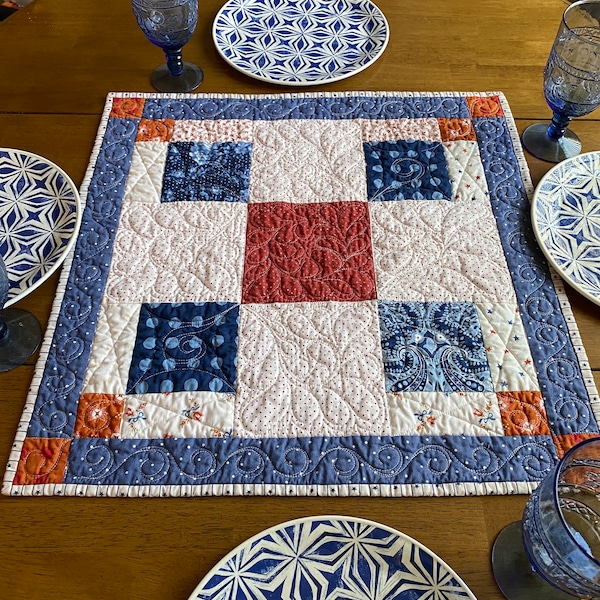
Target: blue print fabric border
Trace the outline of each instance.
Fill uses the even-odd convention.
[[[347,93],[266,96],[109,94],[81,195],[87,201],[76,246],[65,266],[45,341],[5,475],[3,493],[13,495],[127,496],[270,495],[402,496],[529,493],[571,445],[598,433],[598,397],[565,293],[538,250],[529,220],[531,182],[508,104],[501,93]],[[481,239],[453,250],[454,240],[437,260],[460,264],[444,290],[411,278],[410,264],[402,264],[402,239],[413,248],[428,240],[415,234],[424,223],[442,239],[454,214],[459,221],[489,210],[491,225]],[[283,364],[264,357],[284,352],[292,330],[298,362],[282,380]],[[483,282],[476,264],[481,257],[499,275]],[[137,269],[136,260],[145,253],[159,256]],[[308,406],[329,406],[330,414],[311,413]],[[187,238],[187,224],[205,222]],[[342,360],[355,351],[369,358]],[[167,222],[169,233],[156,234]],[[330,394],[321,392],[332,381]]]

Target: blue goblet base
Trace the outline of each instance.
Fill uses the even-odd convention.
[[[524,146],[531,154],[540,159],[549,162],[558,163],[568,158],[578,155],[581,150],[581,143],[577,135],[570,130],[566,129],[563,136],[555,140],[548,135],[548,129],[552,123],[536,123],[527,128],[522,135],[522,141]]]
[[[154,88],[159,92],[176,93],[182,93],[189,92],[197,88],[203,80],[203,72],[199,67],[192,63],[184,62],[182,74],[177,76],[171,75],[166,63],[155,69],[151,75],[151,82]]]
[[[7,327],[7,332],[4,338],[0,343],[0,374],[9,371],[25,363],[37,350],[41,342],[42,332],[40,324],[33,314],[25,310],[14,308],[3,309],[0,315]]]
[[[508,600],[530,600],[534,599],[553,600],[573,600],[573,597],[550,584],[533,570],[526,553],[522,538],[522,529],[521,522],[517,521],[505,527],[496,538],[492,550],[492,564],[494,576],[498,586]]]

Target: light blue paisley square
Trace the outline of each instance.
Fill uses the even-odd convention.
[[[395,392],[404,391],[479,392],[494,391],[480,324],[475,306],[470,303],[424,302],[396,302],[380,301],[378,305],[387,391]]]
[[[169,143],[165,166],[161,196],[161,202],[195,201],[247,202],[250,176],[251,144],[247,142],[182,142]]]
[[[239,314],[239,305],[234,303],[218,302],[180,303],[142,304],[137,329],[137,333],[130,366],[127,388],[127,394],[187,391],[207,391],[229,393],[235,392],[236,385]]]
[[[439,142],[413,141],[398,140],[400,141],[367,142],[363,144],[366,166],[368,200],[373,201],[391,201],[408,199],[417,200],[452,200],[452,189],[443,145]]]

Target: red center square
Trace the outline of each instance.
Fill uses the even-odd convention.
[[[368,205],[362,202],[336,202],[301,204],[276,202],[249,204],[242,298],[243,303],[304,302],[331,301],[358,301],[376,299],[376,293]]]

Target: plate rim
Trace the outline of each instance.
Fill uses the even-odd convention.
[[[569,165],[583,162],[584,158],[594,155],[600,158],[600,151],[589,151],[566,159],[555,165],[546,173],[542,177],[533,192],[530,211],[532,226],[538,245],[549,263],[565,282],[569,284],[574,290],[595,304],[600,305],[600,294],[595,296],[589,292],[573,279],[555,259],[551,251],[542,240],[542,235],[540,226],[538,222],[538,205],[542,191],[542,186],[553,176],[555,172]]]
[[[390,37],[390,32],[389,23],[383,11],[371,0],[356,0],[356,2],[366,6],[372,6],[377,10],[381,17],[385,26],[385,38],[377,54],[369,61],[349,73],[332,78],[312,80],[290,81],[283,81],[260,75],[253,71],[245,69],[237,64],[224,54],[217,40],[217,22],[223,13],[230,5],[239,0],[227,0],[217,13],[213,21],[212,28],[212,37],[214,45],[219,55],[227,64],[245,75],[260,81],[268,83],[291,87],[314,86],[323,85],[340,81],[355,75],[373,65],[382,55],[387,47]],[[265,0],[241,0],[247,3],[251,3]]]
[[[292,526],[326,520],[332,521],[353,522],[374,526],[393,534],[425,552],[440,564],[444,566],[460,585],[459,591],[465,592],[467,600],[478,600],[474,594],[457,572],[435,553],[420,542],[408,535],[390,526],[369,519],[347,515],[326,514],[301,517],[279,523],[269,527],[248,538],[239,544],[218,561],[206,574],[194,589],[187,600],[196,600],[203,587],[217,571],[233,557],[250,545],[273,532]]]
[[[82,204],[79,189],[65,170],[49,159],[36,153],[26,150],[10,147],[0,147],[0,152],[17,153],[24,156],[36,159],[50,167],[60,174],[71,188],[74,196],[75,212],[75,221],[73,231],[69,240],[60,254],[49,269],[43,273],[43,275],[31,285],[19,293],[12,297],[8,298],[3,307],[7,308],[20,301],[48,280],[58,269],[61,266],[77,240],[78,234],[82,219]]]

